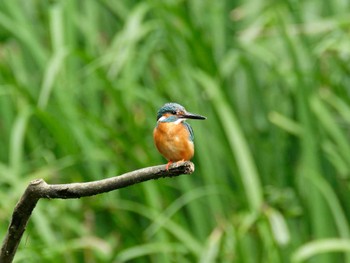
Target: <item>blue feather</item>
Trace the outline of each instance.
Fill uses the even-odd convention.
[[[193,143],[194,139],[194,133],[192,128],[188,123],[184,121],[184,122],[181,123],[185,126],[189,133],[189,138]]]
[[[160,108],[157,114],[157,120],[163,116],[163,114],[168,113],[176,112],[178,110],[185,111],[185,108],[179,104],[175,103],[167,103],[162,107]]]

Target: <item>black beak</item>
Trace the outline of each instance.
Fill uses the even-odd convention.
[[[178,117],[188,119],[190,119],[205,120],[206,118],[206,117],[196,114],[188,112],[186,112]]]

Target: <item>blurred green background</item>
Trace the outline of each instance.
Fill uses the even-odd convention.
[[[166,102],[175,101],[185,106],[188,110],[209,117],[205,122],[191,122],[195,135],[195,174],[148,182],[102,195],[76,200],[41,200],[34,211],[15,258],[15,262],[244,262],[315,262],[319,263],[350,262],[350,141],[350,3],[344,0],[324,1],[256,1],[165,0],[127,1],[95,0],[75,1],[1,0],[0,9],[0,238],[4,237],[13,209],[30,180],[43,177],[49,184],[91,181],[113,176],[144,167],[166,163],[153,145],[152,132],[156,122],[156,111]]]

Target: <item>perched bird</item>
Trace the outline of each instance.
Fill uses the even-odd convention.
[[[191,126],[184,120],[189,119],[194,119],[203,120],[207,118],[200,115],[187,112],[184,107],[176,103],[167,103],[162,107],[160,108],[157,114],[157,124],[153,133],[154,142],[158,150],[168,161],[166,168],[168,170],[170,165],[174,162],[190,160],[194,154],[194,135]]]

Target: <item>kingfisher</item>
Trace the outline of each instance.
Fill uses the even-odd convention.
[[[157,124],[153,132],[153,136],[155,144],[158,150],[168,161],[166,168],[168,170],[170,165],[174,162],[185,161],[191,160],[194,154],[194,135],[192,127],[185,121],[188,119],[204,120],[206,117],[196,114],[188,112],[183,106],[177,103],[167,103],[160,108],[157,114]]]

